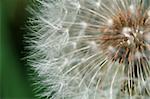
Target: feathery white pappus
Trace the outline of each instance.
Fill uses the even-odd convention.
[[[46,99],[130,99],[148,99],[150,96],[150,0],[34,0],[33,5],[28,7],[28,11],[33,15],[28,21],[28,31],[26,38],[26,42],[30,45],[26,47],[29,49],[29,54],[26,59],[31,67],[35,72],[33,78],[35,87],[35,91],[38,97]]]

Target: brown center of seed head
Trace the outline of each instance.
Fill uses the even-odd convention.
[[[107,25],[103,26],[104,27],[99,30],[103,33],[101,37],[100,36],[101,44],[101,49],[104,51],[108,51],[107,55],[108,55],[109,58],[111,55],[111,60],[114,61],[119,61],[119,63],[123,63],[128,64],[132,61],[133,61],[142,53],[146,54],[146,52],[150,50],[148,48],[150,45],[145,42],[144,35],[146,35],[150,31],[149,26],[150,28],[150,20],[148,14],[147,16],[147,11],[143,12],[142,7],[139,7],[133,12],[129,10],[123,11],[118,11],[115,16],[113,16],[111,20],[108,21],[111,21],[111,25]]]

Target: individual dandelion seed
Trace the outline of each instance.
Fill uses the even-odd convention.
[[[130,98],[134,99],[139,98],[143,98],[145,99],[150,97],[150,2],[147,0],[52,0],[36,0],[36,4],[32,7],[27,8],[33,16],[33,17],[29,19],[30,26],[28,26],[29,30],[31,31],[29,35],[31,35],[27,43],[29,43],[30,54],[27,58],[34,71],[36,72],[34,79],[38,96],[42,98],[59,99],[126,99]]]

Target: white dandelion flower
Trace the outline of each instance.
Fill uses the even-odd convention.
[[[27,41],[30,46],[28,46],[29,52],[29,56],[27,56],[28,62],[32,67],[35,72],[34,80],[36,86],[35,90],[36,90],[38,96],[45,99],[128,99],[130,98],[135,99],[139,98],[145,99],[150,97],[150,4],[149,0],[35,0],[36,4],[32,7],[28,7],[28,11],[34,16],[28,20],[29,26],[28,25],[29,33],[28,39]]]

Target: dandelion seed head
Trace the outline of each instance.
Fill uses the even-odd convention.
[[[29,62],[36,74],[35,77],[35,84],[37,87],[37,93],[41,98],[54,99],[125,99],[129,98],[136,99],[136,97],[150,97],[150,80],[149,82],[150,74],[150,20],[149,7],[150,3],[145,0],[36,0],[37,4],[34,9],[34,7],[30,7],[29,10],[33,16],[32,18],[29,18],[29,23],[32,25],[27,28],[30,30],[28,39],[27,39],[30,46],[28,47],[30,51],[27,58]]]

